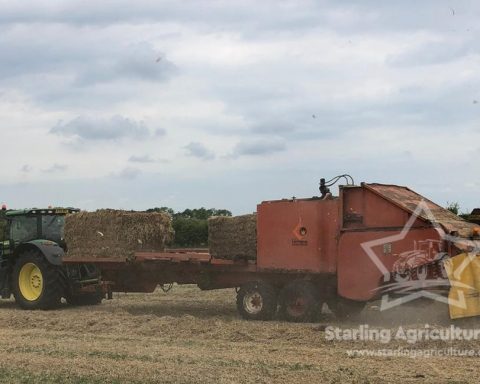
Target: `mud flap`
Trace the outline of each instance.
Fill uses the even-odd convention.
[[[455,319],[476,316],[480,316],[480,255],[467,253],[463,253],[445,261],[444,264],[451,286],[448,297],[450,318]]]

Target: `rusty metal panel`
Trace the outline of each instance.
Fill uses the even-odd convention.
[[[340,195],[342,202],[342,229],[346,230],[388,227],[402,227],[410,217],[410,213],[386,200],[375,193],[361,186],[349,186],[340,188]],[[426,225],[420,220],[414,224],[417,226]]]
[[[385,241],[371,248],[372,251],[387,271],[393,272],[395,268],[395,263],[404,255],[411,252],[419,244],[427,240],[441,244],[441,239],[437,231],[433,227],[427,228],[411,229],[404,237],[394,241],[388,239],[392,236],[400,235],[401,230],[387,230],[372,232],[368,231],[358,232],[347,232],[343,234],[339,245],[338,268],[338,293],[343,297],[358,300],[370,300],[380,293],[378,289],[384,282],[384,276],[382,272],[376,265],[374,261],[361,245],[371,241],[385,239]]]
[[[447,233],[454,231],[459,233],[460,236],[469,236],[472,230],[476,225],[468,222],[462,219],[448,210],[436,204],[428,199],[406,187],[394,185],[378,184],[373,184],[361,183],[363,187],[373,192],[409,213],[413,213],[419,204],[423,201],[426,205],[438,224],[442,226]],[[418,216],[427,222],[431,222],[427,212],[421,211]]]
[[[295,199],[291,200],[268,201],[257,206],[257,265],[260,270],[273,270],[300,271],[319,273],[335,272],[336,259],[336,235],[338,231],[338,199],[329,200],[311,199]]]

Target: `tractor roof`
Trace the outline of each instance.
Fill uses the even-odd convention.
[[[35,208],[16,210],[12,210],[6,211],[5,216],[19,216],[26,215],[39,214],[48,215],[46,214],[55,215],[65,215],[70,213],[79,212],[80,210],[76,208],[69,207],[65,208],[61,207],[56,207],[52,208]]]

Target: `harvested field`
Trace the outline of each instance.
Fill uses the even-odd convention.
[[[349,383],[419,382],[436,383],[465,383],[477,381],[478,357],[434,357],[428,358],[347,356],[347,350],[369,348],[416,349],[454,347],[480,349],[479,341],[448,343],[433,341],[413,345],[397,341],[387,344],[356,341],[329,341],[325,339],[325,326],[356,327],[358,323],[340,323],[329,314],[323,314],[315,324],[296,324],[280,322],[250,322],[239,319],[234,306],[234,290],[202,292],[193,286],[176,286],[168,293],[115,295],[114,299],[96,307],[65,307],[56,311],[24,311],[17,309],[12,301],[0,301],[0,340],[3,350],[0,366],[0,382],[111,383]],[[371,305],[362,315],[360,323],[368,323],[372,327],[382,326],[396,329],[400,324],[410,328],[427,323],[444,328],[450,324],[444,305],[426,302],[412,307],[407,312],[405,307],[384,315]],[[467,328],[478,325],[478,318],[454,324]]]
[[[241,215],[243,216],[229,217],[221,216],[209,218],[208,222],[209,238],[209,246],[211,255],[216,258],[234,260],[239,259],[256,260],[257,245],[256,242],[257,237],[256,232],[256,214]]]
[[[163,250],[166,244],[173,239],[174,233],[170,216],[164,213],[156,212],[152,213],[124,211],[105,209],[94,212],[81,212],[73,214],[67,216],[65,226],[65,239],[68,246],[68,251],[66,258],[84,257],[95,258],[118,258],[123,260],[132,256],[135,251]]]

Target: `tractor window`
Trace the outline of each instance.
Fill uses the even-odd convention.
[[[4,241],[4,240],[8,239],[7,228],[7,220],[5,216],[5,210],[1,209],[3,210],[0,210],[0,241]]]
[[[11,237],[14,242],[17,243],[29,241],[37,239],[37,216],[19,216],[12,218],[11,229]]]
[[[4,217],[3,218],[0,212],[0,241],[3,241],[9,237],[7,235],[6,237],[6,233],[7,223]]]
[[[62,240],[64,235],[65,216],[53,215],[43,215],[42,218],[42,238],[53,241],[58,242]]]

